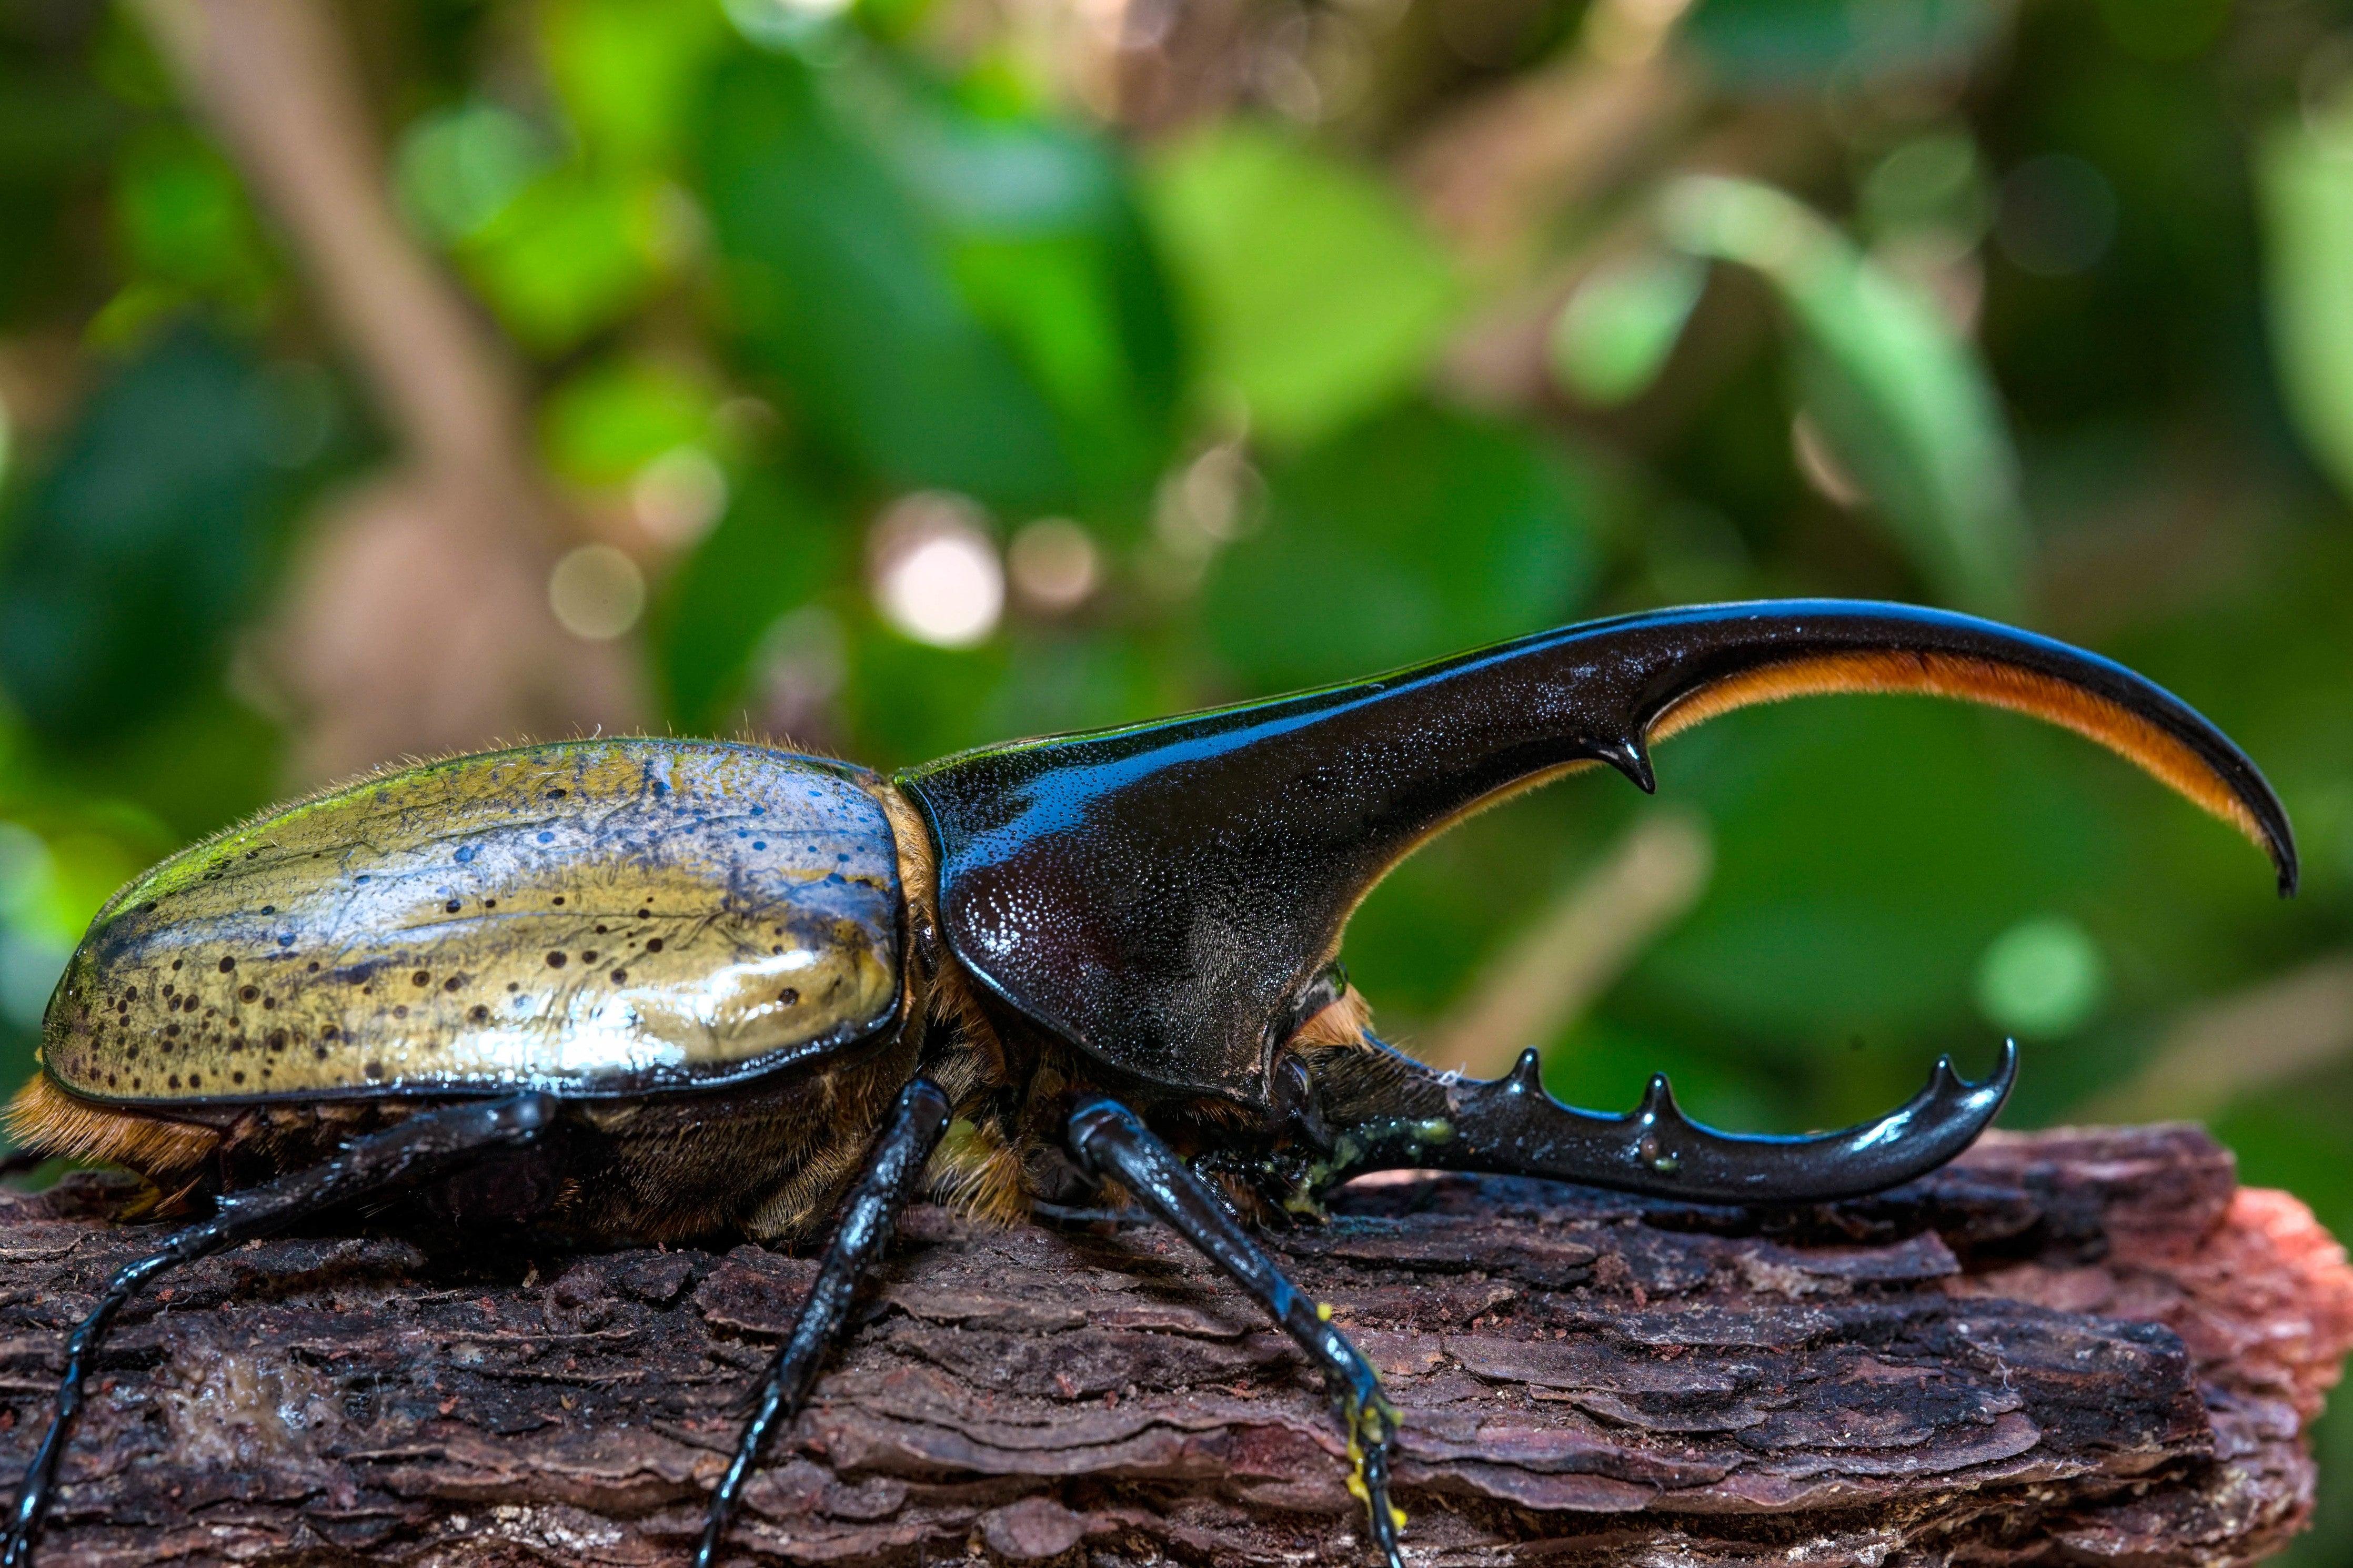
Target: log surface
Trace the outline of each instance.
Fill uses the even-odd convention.
[[[1417,1175],[1357,1184],[1329,1227],[1271,1238],[1380,1368],[1405,1421],[1398,1473],[1414,1563],[2236,1563],[2276,1550],[2308,1510],[2315,1479],[2303,1435],[2353,1337],[2353,1272],[2293,1198],[2237,1186],[2230,1157],[2195,1129],[2164,1127],[1990,1138],[1954,1168],[1881,1198],[1775,1215],[1658,1205],[1542,1182]],[[690,1549],[748,1387],[791,1318],[815,1265],[754,1249],[426,1256],[411,1240],[322,1237],[264,1242],[181,1271],[124,1317],[77,1437],[40,1561],[50,1568],[141,1563],[676,1564]],[[1114,1224],[988,1232],[919,1209],[810,1410],[748,1489],[738,1561],[874,1563],[961,1558],[1099,1564],[1365,1563],[1337,1430],[1309,1373],[1234,1291],[1161,1231]],[[21,1468],[45,1414],[64,1333],[106,1276],[161,1232],[107,1223],[123,1184],[82,1174],[44,1194],[0,1196],[0,1463]]]

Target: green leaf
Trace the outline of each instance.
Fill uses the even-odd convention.
[[[858,754],[878,767],[899,767],[1004,737],[990,720],[1006,681],[1011,655],[1006,638],[995,637],[971,647],[948,648],[915,642],[868,619],[854,624],[849,674],[840,702],[859,742]]]
[[[257,303],[268,288],[273,268],[257,222],[234,169],[215,149],[181,128],[158,126],[131,142],[120,162],[114,193],[114,215],[118,234],[132,267],[143,277],[243,308]]]
[[[1462,296],[1446,256],[1417,224],[1398,193],[1377,174],[1262,126],[1226,124],[1192,135],[1160,155],[1146,187],[1147,203],[1200,342],[1200,373],[1212,393],[1240,397],[1259,431],[1282,442],[1311,440],[1395,399],[1419,378],[1455,318]]]
[[[983,114],[902,76],[853,69],[837,72],[847,112],[884,156],[927,220],[958,292],[976,319],[1010,350],[1056,412],[1060,441],[1090,498],[1137,503],[1174,450],[1174,420],[1183,386],[1181,349],[1166,282],[1129,189],[1125,166],[1100,139],[1048,121],[1015,114]]]
[[[625,485],[653,459],[680,447],[711,442],[715,395],[702,381],[670,363],[649,358],[621,358],[597,364],[557,385],[543,403],[540,415],[542,447],[552,470],[577,484],[607,488]]]
[[[2279,126],[2261,142],[2257,153],[2258,190],[2266,246],[2265,302],[2286,405],[2311,452],[2345,496],[2353,499],[2353,103],[2328,118]]]
[[[1630,401],[1651,384],[1677,342],[1705,283],[1705,268],[1686,256],[1649,255],[1596,271],[1581,284],[1556,317],[1547,345],[1553,373],[1563,388],[1591,405],[1609,406]]]
[[[1684,24],[1685,36],[1710,63],[1735,82],[1764,88],[1831,82],[1842,75],[1956,73],[2000,36],[2007,11],[1987,0],[1873,0],[1863,5],[1846,0],[1700,0]]]
[[[554,162],[554,153],[538,129],[512,110],[493,104],[469,104],[435,112],[414,122],[402,136],[395,158],[395,184],[405,212],[426,234],[447,245],[477,234]]]
[[[1532,631],[1569,619],[1588,591],[1602,500],[1599,484],[1552,440],[1530,431],[1414,405],[1367,424],[1271,468],[1264,525],[1225,553],[1209,582],[1203,613],[1217,652],[1250,690],[1307,685],[1359,675]]]
[[[1775,286],[1798,335],[1797,379],[1804,408],[1915,566],[1942,597],[1994,614],[2016,609],[2030,539],[2017,491],[2018,465],[1997,395],[1981,360],[1919,290],[1873,263],[1812,211],[1772,187],[1731,178],[1698,177],[1679,181],[1665,193],[1661,210],[1667,238],[1692,255],[1742,263]]]
[[[712,98],[704,144],[705,188],[719,242],[732,262],[733,306],[749,345],[796,390],[798,410],[892,487],[953,489],[1004,509],[1065,505],[1078,488],[1052,407],[1003,342],[986,329],[960,294],[923,212],[885,160],[827,100],[809,68],[785,57],[740,60],[723,72]]]
[[[831,584],[840,563],[835,521],[819,504],[786,479],[773,472],[756,472],[741,484],[726,513],[674,574],[665,595],[655,639],[670,715],[684,727],[723,731],[741,726],[744,695],[765,637],[783,616],[815,599]]]
[[[601,176],[570,166],[551,171],[528,184],[471,233],[457,250],[461,266],[508,330],[526,345],[543,353],[561,353],[632,312],[653,289],[674,247],[659,181]]]
[[[244,352],[204,329],[185,324],[163,335],[90,397],[50,466],[13,507],[0,564],[0,679],[35,729],[53,739],[88,745],[153,717],[220,671],[232,629],[253,610],[299,486],[288,462],[301,456],[276,382]]]
[[[695,96],[728,36],[723,15],[710,0],[555,0],[540,7],[542,53],[548,74],[589,157],[638,167],[665,165],[681,148],[692,121]]]

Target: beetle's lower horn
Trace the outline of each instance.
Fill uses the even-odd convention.
[[[1711,1129],[1690,1121],[1675,1103],[1664,1074],[1654,1078],[1639,1107],[1620,1116],[1605,1115],[1561,1105],[1541,1085],[1536,1052],[1527,1050],[1508,1075],[1492,1081],[1426,1079],[1444,1093],[1443,1110],[1428,1095],[1417,1096],[1426,1115],[1362,1123],[1340,1136],[1331,1173],[1335,1178],[1377,1168],[1437,1167],[1545,1176],[1660,1197],[1710,1203],[1771,1204],[1821,1202],[1878,1191],[1924,1174],[1962,1152],[1991,1123],[2013,1086],[2017,1063],[2016,1045],[2006,1041],[1999,1065],[1988,1079],[1969,1084],[1941,1058],[1925,1088],[1907,1103],[1876,1121],[1832,1132],[1799,1136],[1739,1135]]]

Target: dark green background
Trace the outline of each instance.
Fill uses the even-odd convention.
[[[727,476],[726,512],[690,547],[642,546],[652,601],[631,641],[659,729],[758,729],[770,661],[815,637],[839,682],[797,717],[809,740],[883,767],[1004,735],[1112,722],[1356,674],[1586,616],[1698,598],[1858,593],[1990,610],[2132,662],[2215,717],[2270,773],[2303,836],[2306,894],[2282,905],[2251,848],[2102,752],[2012,718],[1902,700],[1834,700],[1739,714],[1662,750],[1660,802],[1589,774],[1478,818],[1404,867],[1360,914],[1345,958],[1397,1034],[1430,1038],[1489,961],[1648,811],[1694,812],[1716,856],[1705,894],[1544,1047],[1561,1092],[1617,1108],[1663,1067],[1695,1112],[1746,1128],[1815,1127],[1884,1106],[1947,1049],[1975,1070],[2009,1029],[2027,1048],[2010,1125],[2052,1123],[2130,1082],[2142,1114],[2205,1113],[2254,1182],[2286,1185],[2353,1235],[2353,1020],[2293,1071],[2234,1062],[2198,1093],[2144,1069],[2192,1011],[2353,952],[2353,15],[2310,0],[1703,0],[1630,64],[1620,10],[1546,0],[1242,1],[1152,34],[1167,7],[860,0],[844,12],[751,0],[443,1],[345,13],[403,213],[523,364],[551,482],[586,507],[616,505],[648,462],[691,447]],[[46,988],[88,915],[134,868],[296,788],[297,713],[256,672],[324,503],[393,459],[393,442],[290,250],[125,7],[26,0],[0,19],[0,1016],[10,1075],[24,1071]],[[924,647],[880,619],[866,578],[868,527],[896,497],[927,489],[963,496],[1000,544],[1040,516],[1075,519],[1103,552],[1103,586],[1073,613],[1013,612],[976,647]],[[1445,195],[1643,73],[1666,95],[1620,115],[1626,145],[1538,177],[1497,244],[1464,237]],[[2353,1558],[2353,1420],[2324,1430],[2324,1507],[2303,1562]],[[1499,152],[1443,161],[1449,133],[1525,88],[1548,93]],[[1120,14],[1134,32],[1123,67],[1102,32]],[[1187,482],[1224,485],[1205,527]]]

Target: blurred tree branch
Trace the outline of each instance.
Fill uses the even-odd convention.
[[[215,126],[263,204],[277,216],[332,327],[352,355],[406,458],[405,471],[343,503],[304,565],[279,644],[285,676],[311,720],[301,742],[300,769],[311,779],[341,775],[393,756],[628,722],[637,708],[629,662],[617,646],[581,643],[554,623],[543,585],[568,528],[529,450],[527,410],[518,367],[447,276],[416,244],[395,213],[348,50],[327,7],[297,0],[141,0],[139,10],[192,103]]]
[[[2353,957],[2340,953],[2318,960],[2190,1011],[2169,1030],[2138,1072],[2096,1096],[2082,1109],[2086,1118],[2107,1119],[2153,1113],[2196,1117],[2217,1115],[2239,1098],[2294,1081],[2340,1059],[2353,1047]]]

